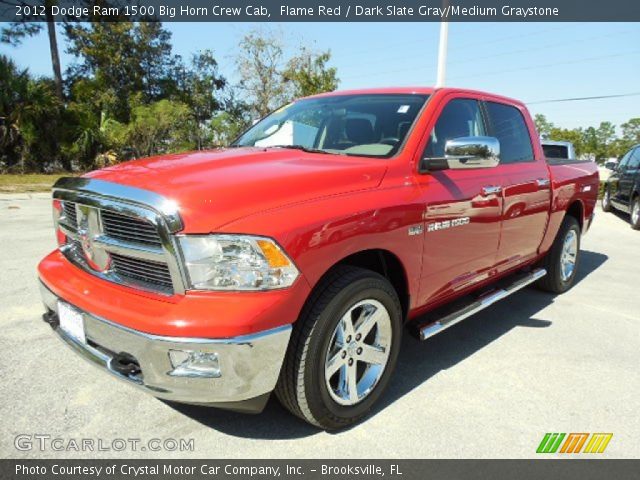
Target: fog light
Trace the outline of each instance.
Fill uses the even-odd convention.
[[[221,374],[217,353],[212,353],[196,351],[169,350],[169,357],[173,370],[168,373],[171,376],[189,377],[210,378],[219,378]]]

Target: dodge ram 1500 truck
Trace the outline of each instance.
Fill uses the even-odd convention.
[[[592,162],[547,163],[534,125],[523,103],[487,93],[449,88],[392,88],[328,93],[298,100],[273,112],[241,135],[229,148],[137,160],[56,182],[53,191],[53,215],[59,248],[40,261],[39,274],[47,321],[60,338],[81,356],[128,383],[166,400],[255,412],[261,411],[272,391],[289,411],[321,429],[337,429],[363,418],[383,392],[394,371],[405,327],[424,340],[531,283],[559,294],[572,287],[579,262],[581,237],[592,223],[598,187],[597,166]]]

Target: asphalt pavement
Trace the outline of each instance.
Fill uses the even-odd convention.
[[[564,295],[555,296],[528,288],[422,343],[405,334],[398,366],[388,390],[369,418],[355,427],[336,433],[320,432],[288,414],[273,397],[262,414],[249,416],[202,407],[170,405],[132,388],[85,363],[61,343],[41,319],[42,310],[36,275],[37,261],[55,247],[49,196],[45,194],[0,194],[0,406],[0,457],[119,458],[442,458],[532,458],[546,432],[597,432],[614,433],[602,458],[639,458],[640,450],[640,232],[631,229],[625,216],[598,211],[591,231],[583,238],[581,263],[576,286]],[[119,451],[121,440],[127,443],[126,451]],[[179,440],[188,451],[179,452]]]

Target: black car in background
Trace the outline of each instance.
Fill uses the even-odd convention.
[[[605,212],[609,212],[613,208],[630,214],[630,220],[632,228],[640,230],[640,144],[633,147],[626,153],[608,179],[605,186],[602,202],[602,207]]]

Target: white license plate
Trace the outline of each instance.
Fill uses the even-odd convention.
[[[69,336],[81,343],[86,343],[86,338],[84,329],[83,314],[71,306],[59,300],[58,305],[58,315],[60,323],[60,328]]]

